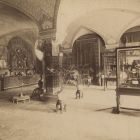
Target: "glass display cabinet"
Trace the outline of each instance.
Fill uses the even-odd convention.
[[[116,49],[117,63],[117,80],[116,97],[116,102],[117,104],[116,113],[119,113],[120,111],[120,95],[127,95],[136,96],[140,96],[140,47],[126,47],[122,48],[118,48]]]

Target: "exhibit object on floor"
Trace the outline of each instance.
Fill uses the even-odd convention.
[[[120,112],[120,96],[123,95],[136,96],[140,96],[140,47],[125,47],[121,48],[117,48],[116,50],[117,62],[117,81],[116,96],[116,100],[117,106],[115,112],[118,113]]]
[[[26,95],[23,95],[22,93],[20,94],[18,95],[20,96],[14,96],[12,100],[14,104],[15,103],[18,104],[18,102],[23,102],[24,104],[25,101],[29,101],[30,103],[30,96]]]
[[[57,113],[60,109],[60,111],[65,111],[66,113],[66,106],[67,106],[62,100],[58,99],[56,103],[56,111]]]

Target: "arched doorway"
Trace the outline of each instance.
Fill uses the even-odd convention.
[[[123,33],[120,39],[120,47],[125,47],[136,46],[140,46],[140,26],[137,26],[133,27],[129,29]]]
[[[99,84],[99,80],[100,72],[102,72],[103,68],[102,53],[103,52],[105,48],[105,44],[103,40],[100,36],[95,33],[91,34],[87,34],[80,37],[76,40],[75,41],[73,45],[72,54],[72,62],[75,68],[79,71],[83,78],[84,79],[88,78],[86,77],[91,77],[92,81],[92,84],[98,85]]]

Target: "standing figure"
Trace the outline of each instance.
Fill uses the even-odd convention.
[[[42,75],[39,81],[38,80],[38,85],[39,89],[42,89],[43,87]]]
[[[105,76],[102,72],[101,77],[101,84],[99,85],[104,86],[105,82]]]
[[[77,82],[77,88],[76,95],[76,99],[79,98],[79,100],[82,96],[83,98],[83,88],[82,84],[78,84]]]
[[[91,84],[91,77],[89,75],[87,80],[88,88]]]

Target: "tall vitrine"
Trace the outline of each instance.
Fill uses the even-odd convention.
[[[118,48],[116,49],[117,63],[117,80],[116,97],[116,101],[117,105],[116,112],[119,113],[120,111],[120,96],[123,95],[136,96],[140,96],[140,47],[126,47],[122,48]]]

